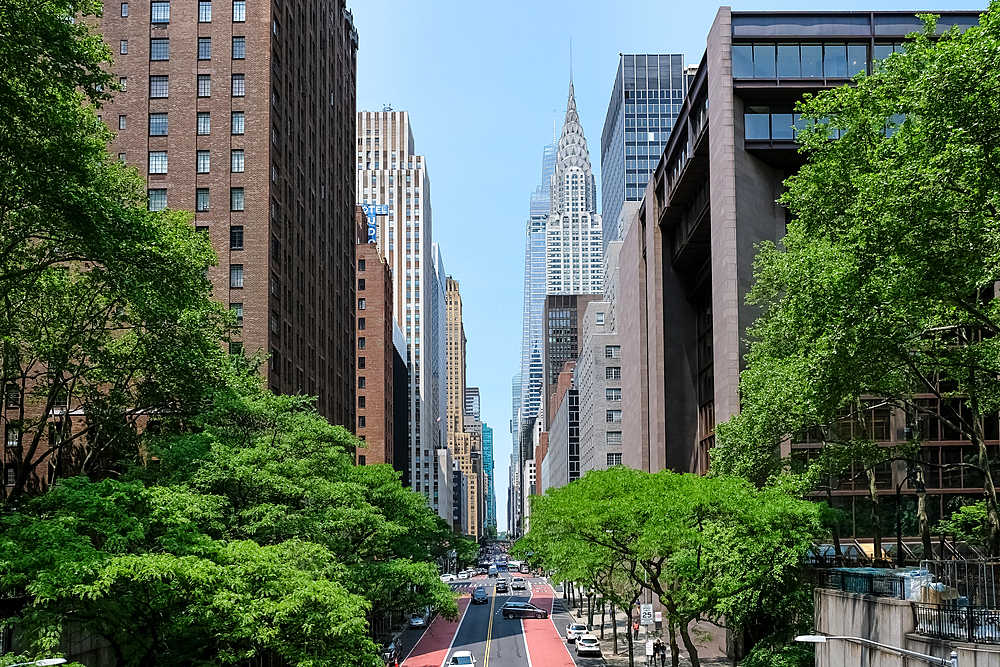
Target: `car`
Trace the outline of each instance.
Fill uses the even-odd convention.
[[[597,655],[601,655],[601,651],[599,639],[595,636],[591,634],[582,634],[576,641],[576,649],[578,655],[582,655],[585,653],[596,653]]]
[[[566,628],[566,641],[569,643],[573,643],[579,637],[589,633],[588,627],[584,624],[578,623],[571,623]]]
[[[380,654],[384,663],[388,666],[393,666],[399,662],[401,655],[401,647],[399,641],[393,637],[382,641]]]
[[[524,578],[520,577],[514,577],[511,582],[511,586],[513,590],[526,590],[526,582]]]
[[[499,578],[496,583],[496,593],[507,593],[509,590],[508,586],[507,579],[503,578]]]
[[[501,615],[505,618],[511,619],[516,618],[536,618],[540,619],[549,617],[547,611],[528,602],[506,602],[501,609]]]
[[[445,583],[452,582],[456,581],[456,576],[453,574],[448,573],[448,574],[441,575],[440,580]]]
[[[413,613],[410,617],[408,623],[410,628],[421,628],[426,627],[427,623],[425,616],[422,614],[417,613]]]
[[[459,571],[457,578],[460,580],[466,580],[470,578],[468,572],[466,571],[461,571],[460,573]]]
[[[448,664],[451,665],[476,665],[476,659],[470,651],[458,651],[453,654],[451,659]]]
[[[487,593],[484,587],[477,587],[474,591],[472,597],[471,604],[488,604],[489,598]]]
[[[489,567],[488,572],[489,577],[497,577],[498,573],[497,567],[496,566],[491,564]]]

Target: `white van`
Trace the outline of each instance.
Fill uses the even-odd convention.
[[[497,577],[498,575],[498,571],[496,565],[492,564],[490,564],[488,570],[488,576],[491,577]]]

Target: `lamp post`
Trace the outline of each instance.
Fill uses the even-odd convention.
[[[901,535],[901,488],[903,484],[908,483],[912,484],[915,488],[918,496],[925,494],[926,490],[923,481],[922,475],[919,470],[907,464],[907,472],[905,478],[900,481],[896,486],[896,538],[897,544],[896,563],[898,567],[904,565],[902,540]]]
[[[32,665],[45,666],[62,664],[67,662],[65,658],[52,658],[48,659],[43,659],[30,662],[18,663],[7,666],[10,667],[22,667]]]
[[[897,654],[903,657],[924,661],[939,667],[958,667],[958,655],[956,651],[951,651],[949,659],[924,654],[858,637],[848,636],[802,635],[796,637],[795,641],[810,643],[825,643],[831,640],[843,640],[851,642]]]

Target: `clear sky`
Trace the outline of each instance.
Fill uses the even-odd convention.
[[[386,103],[409,112],[417,153],[425,156],[430,177],[434,238],[441,245],[446,271],[461,284],[467,345],[467,384],[480,387],[483,418],[493,429],[499,531],[506,530],[506,494],[511,446],[511,380],[519,370],[523,281],[524,238],[530,194],[540,182],[542,147],[551,141],[554,110],[561,127],[569,83],[571,42],[576,98],[595,173],[600,178],[600,138],[620,53],[684,53],[686,63],[698,63],[719,5],[697,2],[518,0],[484,2],[476,0],[347,0],[359,32],[357,110],[380,111]],[[986,3],[883,0],[877,4],[849,0],[803,3],[783,0],[759,0],[753,3],[732,5],[735,10],[930,10],[985,9]]]

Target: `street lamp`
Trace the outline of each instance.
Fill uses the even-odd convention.
[[[958,667],[958,655],[956,651],[952,651],[948,659],[919,653],[905,649],[884,644],[863,638],[848,636],[802,635],[796,637],[795,641],[810,643],[825,643],[830,640],[843,640],[895,653],[901,656],[924,661],[940,667]]]
[[[912,485],[916,490],[918,497],[923,497],[926,493],[922,472],[908,464],[906,471],[906,475],[896,486],[896,536],[897,546],[896,561],[898,566],[904,565],[903,549],[901,531],[901,489],[904,484],[908,483]]]
[[[67,662],[65,658],[52,658],[48,659],[43,659],[30,662],[18,663],[7,666],[10,667],[22,667],[32,665],[42,666],[63,664]]]

